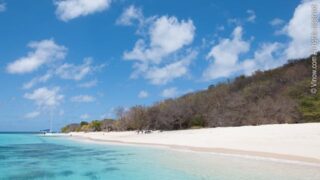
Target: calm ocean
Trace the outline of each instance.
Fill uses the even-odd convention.
[[[0,180],[7,180],[59,179],[80,180],[84,179],[93,180],[98,179],[109,180],[199,180],[210,179],[225,180],[233,179],[256,180],[262,179],[269,180],[284,180],[286,179],[291,180],[295,179],[300,180],[306,179],[311,180],[320,180],[320,168],[318,167],[259,160],[200,153],[173,151],[168,149],[115,145],[107,145],[78,142],[59,137],[42,137],[36,134],[26,134],[0,133]]]

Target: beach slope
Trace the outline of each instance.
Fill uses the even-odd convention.
[[[288,160],[295,161],[300,161],[320,164],[320,123],[307,123],[305,124],[282,124],[253,126],[231,127],[226,127],[199,129],[172,131],[165,131],[161,132],[157,131],[153,131],[149,134],[139,134],[135,131],[115,132],[92,132],[88,133],[80,132],[73,132],[68,134],[74,138],[80,140],[90,140],[108,143],[121,143],[142,145],[163,146],[179,149],[217,153],[224,154],[240,155],[255,156]]]

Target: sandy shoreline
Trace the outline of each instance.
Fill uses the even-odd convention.
[[[254,126],[232,127],[213,128],[188,130],[170,131],[160,132],[156,131],[149,134],[138,134],[134,131],[118,132],[93,132],[89,133],[77,132],[68,133],[70,138],[82,141],[89,140],[101,143],[115,143],[139,145],[159,146],[182,150],[187,150],[199,152],[205,152],[232,155],[249,156],[274,159],[296,162],[300,162],[320,165],[320,123],[310,123],[306,124],[292,124],[270,125]]]

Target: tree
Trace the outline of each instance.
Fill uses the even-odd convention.
[[[62,132],[64,133],[73,132],[77,131],[80,126],[79,124],[73,123],[74,124],[70,124],[62,128],[61,131]]]
[[[129,129],[134,130],[139,130],[148,129],[149,127],[149,125],[147,123],[147,116],[146,109],[142,106],[134,106],[129,110],[127,114],[127,118],[129,122]]]
[[[197,92],[189,93],[181,97],[165,100],[148,107],[142,106],[134,106],[128,110],[122,107],[115,108],[116,120],[92,121],[89,125],[85,122],[81,122],[77,129],[88,131],[113,130],[121,131],[128,130],[159,129],[162,130],[170,130],[183,129],[195,127],[211,127],[230,126],[255,125],[277,123],[291,123],[320,121],[320,95],[311,95],[309,90],[310,86],[310,77],[311,57],[305,59],[292,61],[288,64],[272,70],[255,72],[253,76],[240,76],[231,81],[209,86],[207,90],[202,90]],[[67,131],[74,130],[76,126],[66,127],[62,131]],[[318,67],[320,72],[320,65]]]
[[[101,130],[104,131],[111,131],[116,130],[115,124],[115,120],[113,119],[105,119],[101,121]]]
[[[89,123],[85,121],[81,121],[80,124],[80,126],[88,125]]]
[[[101,131],[101,124],[103,123],[99,122],[101,121],[95,120],[91,122],[90,125],[90,126],[93,130],[94,131]]]
[[[121,119],[125,116],[126,110],[125,108],[120,106],[120,107],[115,108],[115,110],[114,111],[117,117],[117,119]]]

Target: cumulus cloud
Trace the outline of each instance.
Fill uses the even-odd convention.
[[[296,7],[293,16],[287,25],[286,24],[285,30],[286,34],[290,37],[291,40],[286,50],[286,54],[287,58],[302,58],[307,56],[311,54],[311,46],[312,24],[312,20],[311,16],[312,10],[312,4],[314,4],[320,7],[320,0],[306,0]],[[317,15],[319,18],[320,12],[318,10]]]
[[[90,102],[94,102],[95,100],[96,99],[92,96],[86,95],[77,95],[79,96],[75,96],[71,98],[72,103],[73,102],[77,102],[79,103],[83,102],[85,103]]]
[[[154,21],[151,26],[149,30],[150,43],[147,45],[143,39],[138,40],[135,45],[132,51],[124,53],[124,59],[131,60],[150,61],[157,64],[161,62],[162,58],[178,50],[184,46],[189,44],[193,41],[195,30],[195,28],[192,21],[190,20],[185,21],[185,20],[180,21],[175,17],[162,16]]]
[[[242,20],[238,18],[230,18],[228,19],[227,20],[228,24],[241,25],[242,24]]]
[[[60,94],[60,89],[59,87],[55,87],[51,89],[46,88],[48,87],[43,87],[35,90],[31,93],[27,93],[23,96],[27,99],[32,100],[41,108],[53,107],[58,106],[61,102],[63,100],[64,96]]]
[[[149,95],[150,94],[146,91],[143,90],[139,92],[138,97],[141,98],[147,98]]]
[[[79,81],[83,79],[90,74],[92,74],[97,71],[101,70],[105,65],[103,64],[94,66],[93,64],[92,66],[92,58],[85,58],[83,64],[78,65],[66,63],[63,64],[58,66],[54,66],[49,69],[46,73],[46,74],[36,77],[32,79],[28,82],[23,84],[23,89],[29,89],[40,83],[44,83],[53,78],[54,77],[58,77],[62,79]],[[83,87],[87,88],[95,86],[97,84],[97,80],[93,80],[93,81],[80,84],[79,83],[79,87]]]
[[[34,112],[27,113],[25,116],[26,119],[32,119],[37,117],[41,114],[40,113],[39,111],[32,111]]]
[[[286,22],[282,19],[278,18],[276,18],[272,19],[269,23],[270,25],[275,26],[279,26],[284,24]]]
[[[143,17],[142,11],[141,9],[134,6],[135,5],[130,5],[132,6],[127,7],[123,12],[119,18],[117,19],[116,24],[121,25],[128,26],[132,25],[134,21],[136,21],[141,24],[144,20],[144,15]]]
[[[62,65],[56,69],[55,74],[62,78],[63,79],[75,80],[78,81],[82,79],[89,74],[104,67],[104,65],[97,66],[93,66],[92,63],[92,58],[85,58],[84,61],[84,63],[80,65],[77,65],[66,63]]]
[[[166,65],[162,67],[157,67],[157,66],[149,68],[145,74],[145,78],[149,80],[153,84],[157,85],[161,85],[166,84],[174,79],[181,77],[187,74],[189,66],[194,58],[197,56],[197,52],[193,51],[192,52],[187,55],[187,56],[182,58],[182,59]]]
[[[286,60],[283,56],[282,52],[283,52],[284,45],[280,43],[276,42],[272,43],[263,43],[254,53],[254,57],[250,59],[247,59],[239,63],[238,64],[238,68],[237,70],[244,74],[249,75],[250,75],[257,70],[266,70],[274,68],[283,64],[287,61]]]
[[[248,15],[247,20],[249,22],[255,22],[256,16],[255,12],[254,11],[249,9],[249,10],[246,11]]]
[[[258,70],[266,70],[277,67],[287,62],[288,59],[302,58],[308,56],[312,53],[311,48],[312,24],[311,20],[312,4],[314,4],[320,7],[320,0],[303,0],[296,8],[293,14],[293,16],[281,31],[277,31],[278,34],[286,35],[290,39],[288,43],[272,42],[264,42],[260,43],[258,48],[255,50],[252,58],[243,59],[239,59],[240,55],[249,52],[250,42],[242,39],[242,27],[237,27],[234,31],[231,38],[224,39],[214,46],[208,54],[207,57],[211,62],[208,68],[204,71],[203,75],[206,80],[209,80],[224,77],[228,77],[232,75],[244,74],[249,75]],[[269,23],[273,26],[280,26],[285,23],[282,19],[276,18]],[[318,17],[320,14],[318,11]]]
[[[34,49],[33,51],[29,52],[27,56],[23,57],[20,58],[9,64],[8,64],[7,68],[7,72],[14,74],[18,74],[29,73],[34,71],[38,69],[43,65],[48,64],[54,61],[64,59],[66,54],[67,49],[63,46],[57,44],[51,39],[47,40],[37,41],[35,41],[28,44],[28,47]]]
[[[36,77],[32,79],[32,80],[28,82],[23,85],[23,89],[29,89],[36,85],[36,84],[41,83],[47,82],[52,76],[52,74],[50,73],[46,73],[46,74],[39,77]]]
[[[0,1],[0,12],[2,12],[6,11],[6,4],[2,2],[2,4]]]
[[[59,19],[66,22],[67,21],[74,19],[81,16],[86,16],[94,13],[103,11],[109,8],[111,3],[111,0],[56,0],[54,4],[56,5],[56,12],[55,12]]]
[[[98,82],[98,80],[90,80],[92,81],[83,82],[85,83],[81,83],[77,86],[84,88],[90,88],[96,86]]]
[[[222,77],[227,77],[231,75],[236,69],[237,63],[239,59],[240,54],[248,52],[250,48],[250,42],[246,41],[242,39],[243,30],[241,26],[237,26],[234,30],[231,38],[222,39],[218,44],[214,46],[208,54],[206,58],[212,61],[209,66],[205,71],[203,75],[205,79],[210,80],[210,79],[214,79]]]
[[[130,77],[135,78],[143,76],[153,84],[165,84],[177,78],[187,74],[189,66],[196,53],[191,53],[188,51],[181,53],[185,48],[186,46],[191,44],[194,38],[195,32],[195,27],[192,20],[179,20],[175,17],[164,16],[158,17],[152,16],[154,17],[145,18],[147,23],[143,23],[144,28],[148,30],[146,36],[137,40],[132,50],[124,52],[123,57],[126,60],[130,60],[135,61],[134,66],[134,71]],[[139,11],[139,17],[143,17],[141,11]]]
[[[161,96],[165,98],[172,98],[178,95],[178,92],[176,87],[170,87],[172,88],[167,88],[162,91]]]
[[[239,58],[240,54],[249,52],[250,42],[242,39],[242,27],[236,27],[232,34],[232,38],[224,39],[212,48],[207,57],[210,60],[214,60],[205,71],[203,75],[206,80],[228,77],[232,75],[237,75],[241,74],[250,75],[254,72],[258,70],[267,70],[281,65],[285,63],[286,59],[283,53],[286,46],[283,44],[278,42],[268,43],[261,43],[258,48],[254,52],[253,58],[241,59]]]

